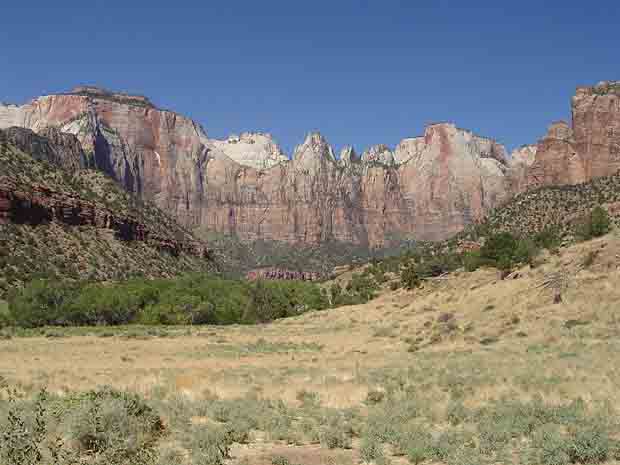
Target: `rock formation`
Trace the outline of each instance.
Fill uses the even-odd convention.
[[[379,144],[371,147],[362,154],[361,159],[364,162],[368,164],[375,163],[386,165],[393,165],[395,162],[394,156],[391,150],[387,146],[383,144]]]
[[[562,121],[553,123],[544,138],[538,142],[534,161],[526,171],[525,182],[516,192],[543,186],[556,185],[568,185],[586,182],[596,178],[616,174],[620,169],[620,82],[602,82],[592,87],[579,87],[572,99],[572,126]]]
[[[37,160],[42,161],[46,161],[63,169],[69,172],[74,172],[84,167],[86,162],[86,159],[79,141],[74,135],[61,132],[57,129],[53,127],[42,129],[38,134],[28,129],[17,127],[12,127],[2,131],[2,140],[10,143],[24,152],[30,154]]]
[[[186,253],[207,259],[208,253],[205,245],[197,241],[181,241],[151,233],[148,229],[137,217],[123,216],[112,210],[81,198],[69,195],[65,192],[56,192],[42,185],[35,185],[29,186],[28,190],[22,190],[14,183],[0,176],[0,224],[7,223],[37,225],[54,221],[72,226],[92,226],[98,228],[112,230],[117,239],[124,241],[142,241],[150,243],[157,248],[168,252],[175,256]]]
[[[226,141],[214,140],[210,140],[210,145],[216,150],[221,152],[239,164],[257,169],[268,169],[282,162],[288,161],[288,158],[281,149],[275,142],[269,134],[253,133],[244,133],[239,136],[230,136]]]
[[[69,93],[41,97],[23,106],[0,105],[0,128],[18,126],[66,140],[57,144],[71,146],[66,132],[80,142],[83,154],[71,149],[62,161],[53,149],[48,158],[74,166],[78,163],[105,171],[128,190],[153,201],[180,220],[184,226],[233,234],[244,239],[268,239],[315,244],[336,239],[375,247],[398,238],[441,239],[455,233],[516,193],[547,184],[574,184],[620,169],[620,83],[603,83],[592,88],[579,88],[573,102],[573,124],[554,123],[546,136],[537,145],[520,148],[509,158],[502,145],[445,122],[429,125],[422,136],[404,139],[392,150],[383,144],[371,147],[358,157],[352,147],[344,148],[338,160],[332,148],[320,134],[310,134],[289,159],[268,134],[246,133],[222,141],[210,139],[200,125],[174,112],[158,109],[145,97],[120,94],[89,87],[79,87]]]

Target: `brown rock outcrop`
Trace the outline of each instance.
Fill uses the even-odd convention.
[[[18,127],[12,127],[5,130],[0,130],[0,138],[5,142],[10,143],[22,151],[31,155],[34,159],[46,161],[61,168],[72,173],[84,167],[85,161],[85,157],[80,143],[74,135],[61,132],[57,129],[53,127],[46,128],[42,130],[38,134],[29,129]]]
[[[176,256],[182,253],[188,253],[195,256],[206,258],[208,254],[206,247],[200,242],[177,241],[155,234],[151,234],[146,226],[140,222],[138,218],[127,216],[121,216],[109,209],[78,197],[69,195],[65,192],[56,192],[44,186],[36,185],[29,186],[28,190],[22,190],[13,182],[8,179],[0,178],[0,224],[8,223],[38,225],[54,221],[72,226],[88,226],[112,230],[117,239],[125,241],[145,241]]]
[[[578,88],[572,100],[572,127],[564,122],[557,122],[552,124],[546,136],[538,143],[534,162],[526,171],[526,180],[523,185],[519,184],[516,193],[533,188],[552,185],[566,185],[582,183],[596,178],[614,174],[620,170],[620,82],[601,82],[595,86]]]

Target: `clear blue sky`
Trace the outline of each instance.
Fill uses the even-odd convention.
[[[191,116],[203,125],[211,136],[220,137],[246,130],[270,131],[288,152],[303,139],[306,132],[319,129],[336,148],[352,143],[358,151],[377,142],[393,146],[402,138],[421,134],[426,122],[449,120],[513,147],[536,140],[552,120],[569,118],[570,100],[576,86],[606,79],[620,79],[620,2],[608,0],[593,2],[507,1],[351,1],[347,0],[279,1],[229,1],[40,0],[28,2],[4,2],[0,11],[0,100],[20,103],[38,95],[67,90],[77,84],[96,84],[113,89],[145,94],[160,106]]]

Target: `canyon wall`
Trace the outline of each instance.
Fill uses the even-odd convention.
[[[222,141],[209,138],[205,130],[190,119],[170,111],[158,109],[145,97],[113,93],[93,87],[79,87],[68,93],[40,97],[23,106],[0,105],[0,129],[19,125],[45,137],[65,138],[60,145],[72,146],[71,140],[78,141],[82,151],[70,148],[63,160],[68,168],[91,167],[104,171],[131,192],[151,200],[188,227],[237,235],[244,240],[267,239],[315,244],[335,239],[374,247],[402,237],[437,240],[454,234],[515,194],[544,185],[579,183],[620,170],[620,84],[603,83],[591,88],[579,88],[572,102],[572,124],[554,123],[545,137],[534,146],[524,146],[508,157],[502,145],[446,122],[429,125],[421,136],[404,139],[393,150],[385,145],[372,146],[359,156],[351,147],[344,148],[338,159],[329,143],[318,133],[311,133],[295,150],[290,160],[268,134],[246,133]],[[59,157],[53,152],[47,158]]]
[[[525,171],[524,181],[518,184],[516,193],[543,186],[580,184],[596,178],[616,174],[620,169],[620,82],[602,82],[592,87],[579,87],[571,101],[572,124],[562,121],[552,123],[548,130],[547,135],[539,141],[536,147],[534,159]]]

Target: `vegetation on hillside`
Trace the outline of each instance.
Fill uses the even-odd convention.
[[[155,277],[170,277],[185,272],[211,271],[215,268],[214,262],[186,254],[173,256],[144,242],[129,242],[118,240],[111,231],[90,226],[71,226],[55,222],[34,226],[14,223],[0,224],[0,299],[11,289],[17,288],[34,279],[43,278],[57,280],[119,280],[136,276]],[[178,241],[195,240],[193,236],[170,217],[148,202],[144,202],[124,191],[111,179],[99,172],[88,170],[69,173],[43,161],[38,161],[7,143],[0,143],[0,176],[9,180],[22,192],[31,192],[34,186],[41,186],[63,194],[94,202],[100,207],[107,208],[120,216],[130,216],[146,226],[152,234]]]
[[[258,281],[251,283],[247,281],[224,279],[208,274],[188,275],[173,279],[132,279],[117,283],[33,281],[9,296],[8,312],[4,315],[4,324],[25,327],[36,327],[52,325],[71,326],[145,324],[152,325],[261,323],[301,314],[309,310],[322,310],[329,306],[328,296],[317,284],[297,281]]]
[[[499,228],[493,223],[488,222],[472,226],[462,233],[445,241],[433,243],[420,243],[403,254],[371,261],[366,273],[374,276],[376,283],[386,282],[386,273],[399,276],[399,282],[392,280],[392,289],[403,287],[410,290],[420,286],[425,279],[436,278],[459,269],[471,272],[483,266],[496,268],[502,271],[504,276],[516,267],[525,264],[535,267],[537,257],[544,248],[553,252],[563,243],[562,229],[557,225],[547,225],[536,233],[531,235],[515,233]],[[603,235],[610,231],[613,226],[613,219],[605,209],[598,205],[569,225],[574,232],[573,241],[589,240]],[[481,244],[479,249],[463,250],[459,247],[464,239]]]
[[[264,240],[244,241],[237,237],[210,231],[198,230],[194,234],[205,239],[211,249],[217,250],[223,258],[221,262],[222,270],[231,276],[240,276],[253,269],[273,267],[296,271],[316,271],[327,278],[335,267],[347,265],[360,265],[370,260],[392,255],[396,255],[402,251],[399,247],[376,249],[370,249],[366,246],[336,241],[330,241],[317,245],[291,244],[281,241]]]
[[[598,178],[584,184],[546,187],[522,193],[494,210],[489,214],[487,219],[480,225],[468,228],[457,236],[463,238],[470,237],[475,239],[478,230],[507,231],[514,234],[532,237],[546,230],[554,229],[559,237],[565,242],[570,242],[579,237],[582,223],[599,206],[609,211],[607,205],[620,203],[620,173],[612,176]],[[620,214],[615,213],[609,217],[609,224],[620,226]]]

